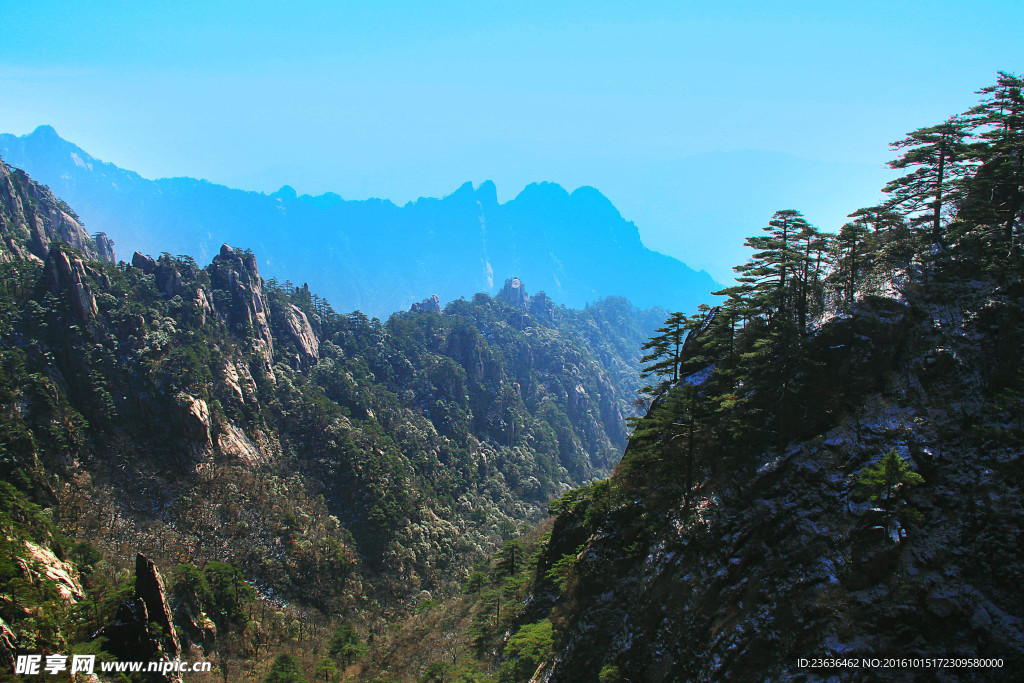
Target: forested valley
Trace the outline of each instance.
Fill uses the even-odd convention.
[[[1024,82],[1002,72],[972,109],[894,142],[896,178],[884,188],[885,202],[856,210],[833,234],[810,225],[796,209],[779,210],[747,244],[752,254],[714,304],[691,311],[638,310],[623,298],[604,299],[577,311],[559,305],[512,276],[498,295],[419,304],[384,321],[337,311],[306,286],[261,279],[252,251],[226,244],[208,266],[171,254],[116,262],[106,236],[86,234],[73,209],[18,170],[0,163],[0,488],[0,632],[0,680],[32,680],[13,673],[14,657],[26,653],[87,653],[101,658],[210,660],[214,670],[185,680],[262,681],[588,681],[809,680],[838,672],[807,669],[798,659],[896,656],[1005,662],[1005,668],[912,672],[923,680],[1004,680],[1023,654],[1020,540],[1024,388]],[[877,680],[907,680],[908,669],[876,670]]]

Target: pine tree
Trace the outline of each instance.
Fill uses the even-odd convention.
[[[911,470],[909,462],[897,453],[895,448],[889,451],[886,456],[876,463],[865,467],[860,472],[856,481],[857,486],[861,495],[873,501],[879,501],[885,509],[891,509],[897,495],[902,488],[920,485],[924,480],[921,475]]]
[[[728,355],[722,359],[729,368],[735,365],[737,329],[736,325],[739,320],[741,330],[754,311],[751,306],[750,295],[753,288],[748,283],[735,286],[712,292],[712,296],[723,296],[727,298],[720,307],[720,315],[723,322],[721,328],[724,332],[723,347],[728,347]]]
[[[913,225],[930,224],[932,242],[945,246],[942,228],[943,208],[949,204],[955,205],[961,195],[962,180],[972,169],[970,148],[966,140],[969,136],[969,122],[961,117],[953,117],[941,124],[919,129],[909,133],[907,137],[890,145],[895,150],[905,150],[902,155],[888,164],[892,169],[912,169],[907,174],[888,183],[882,190],[891,196],[884,206],[890,210],[897,210],[909,215]]]
[[[318,681],[323,681],[329,683],[336,680],[339,674],[338,669],[334,661],[327,656],[323,656],[318,662],[314,672],[314,679]]]
[[[979,131],[980,144],[973,145],[975,159],[981,166],[968,184],[969,191],[965,214],[973,221],[1001,225],[1004,239],[1011,253],[1019,249],[1014,234],[1014,225],[1020,218],[1024,203],[1024,80],[1012,74],[999,72],[996,84],[977,91],[985,97],[980,104],[970,110],[966,115],[970,125]]]
[[[343,624],[337,627],[330,641],[328,653],[343,669],[366,654],[367,648],[361,641],[354,629],[348,624]]]
[[[306,683],[299,660],[294,655],[285,653],[278,656],[275,660],[267,676],[263,679],[264,683]]]
[[[511,540],[505,542],[499,551],[497,569],[499,572],[499,576],[503,575],[508,576],[514,575],[525,561],[524,553],[525,553],[522,542],[517,540]]]
[[[792,284],[799,281],[798,275],[803,258],[799,246],[799,236],[811,228],[800,212],[793,210],[782,210],[776,212],[763,230],[766,234],[747,238],[745,244],[756,251],[749,262],[733,269],[738,273],[737,281],[749,285],[751,300],[759,314],[764,315],[770,323],[776,314],[789,315],[792,291],[798,291]]]
[[[864,245],[868,230],[864,222],[856,221],[845,224],[841,229],[836,239],[836,245],[838,252],[838,271],[843,293],[843,300],[846,308],[853,304],[860,271],[864,267],[866,259]]]
[[[815,227],[805,223],[797,237],[801,245],[799,250],[801,255],[798,265],[799,285],[797,295],[798,324],[801,334],[806,334],[808,316],[820,294],[823,257],[829,247],[829,238]]]
[[[856,223],[862,224],[877,233],[884,231],[889,234],[903,226],[904,222],[903,217],[898,213],[884,206],[874,206],[861,208],[848,215]]]
[[[681,356],[687,330],[685,324],[686,318],[682,312],[673,312],[666,320],[663,327],[656,329],[657,334],[641,346],[641,351],[650,351],[641,358],[642,367],[641,378],[647,379],[653,376],[661,378],[657,385],[649,385],[641,389],[641,393],[659,395],[664,393],[679,380]]]

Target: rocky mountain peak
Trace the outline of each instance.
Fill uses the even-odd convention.
[[[46,140],[57,140],[61,138],[56,131],[51,125],[44,124],[36,127],[31,134],[34,137]]]
[[[491,180],[486,180],[479,185],[476,190],[477,200],[485,207],[498,205],[496,184]]]
[[[229,326],[243,335],[251,328],[254,349],[263,360],[264,370],[272,377],[273,343],[269,319],[270,313],[255,257],[251,251],[236,251],[227,244],[223,244],[218,255],[207,269],[213,287],[227,292],[230,296],[230,304],[223,308],[217,306],[217,312]]]
[[[182,294],[184,289],[181,276],[168,256],[162,256],[156,262],[150,257],[135,251],[132,258],[132,266],[139,269],[148,274],[154,276],[157,287],[164,295],[169,297]]]
[[[296,190],[289,185],[284,185],[270,196],[286,201],[292,201],[296,200],[298,196]]]
[[[498,294],[496,298],[517,307],[527,309],[529,302],[529,298],[523,283],[517,276],[506,280],[502,289]]]
[[[435,294],[420,302],[411,304],[410,312],[426,312],[443,313],[440,303],[440,298]]]
[[[553,321],[554,317],[554,304],[544,291],[540,291],[532,297],[530,297],[528,307],[530,314],[536,318],[543,321]]]

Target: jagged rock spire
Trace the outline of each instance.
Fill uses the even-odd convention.
[[[502,289],[498,294],[496,298],[512,305],[525,309],[529,306],[529,298],[523,283],[517,276],[506,280]]]

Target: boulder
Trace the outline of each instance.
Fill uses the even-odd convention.
[[[141,270],[147,274],[153,274],[156,270],[156,263],[152,258],[137,251],[134,251],[132,258],[132,266]]]
[[[190,607],[184,604],[180,604],[175,611],[175,621],[181,628],[182,635],[181,646],[183,652],[188,652],[192,645],[196,645],[202,648],[204,655],[209,653],[213,648],[216,642],[217,630],[212,620],[204,613],[200,611],[194,613]]]

